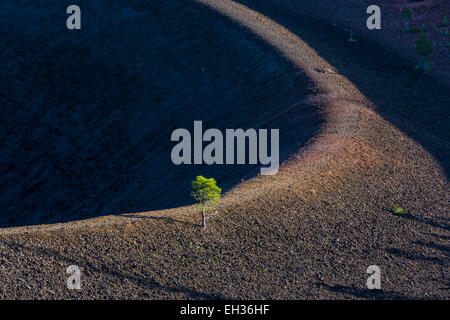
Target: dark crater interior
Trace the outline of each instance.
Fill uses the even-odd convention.
[[[124,1],[78,1],[82,11],[82,30],[70,31],[65,28],[67,1],[51,0],[41,4],[23,1],[3,0],[0,6],[0,144],[0,227],[69,221],[102,215],[170,208],[193,203],[190,197],[190,182],[199,174],[216,179],[225,192],[234,185],[259,173],[259,165],[173,165],[170,155],[175,142],[170,141],[172,130],[184,127],[193,133],[193,120],[202,120],[204,129],[249,128],[280,128],[280,155],[281,161],[300,148],[320,127],[320,118],[313,107],[303,102],[309,93],[307,79],[278,52],[246,29],[207,8],[190,1]]]

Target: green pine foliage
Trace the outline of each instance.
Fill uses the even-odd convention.
[[[217,186],[217,181],[213,178],[206,178],[202,176],[197,176],[195,180],[191,182],[192,190],[191,195],[199,204],[199,208],[202,213],[202,228],[206,228],[206,221],[205,216],[207,212],[213,210],[218,203],[220,202],[222,189]]]

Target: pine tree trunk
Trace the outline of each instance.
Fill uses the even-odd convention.
[[[203,207],[202,210],[202,228],[205,229],[206,229],[205,215],[205,211]]]

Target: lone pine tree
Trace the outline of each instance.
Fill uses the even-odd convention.
[[[206,228],[206,213],[214,208],[219,202],[221,198],[221,188],[218,187],[215,178],[210,178],[208,179],[202,176],[197,176],[195,180],[191,182],[192,190],[191,194],[194,199],[199,202],[199,207],[202,213],[202,228]]]

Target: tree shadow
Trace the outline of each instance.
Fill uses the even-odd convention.
[[[431,236],[440,240],[450,240],[450,236],[448,236],[432,233],[423,233],[426,235]]]
[[[432,227],[441,229],[445,231],[450,231],[450,224],[438,220],[449,220],[444,218],[442,219],[433,219],[426,217],[421,217],[411,214],[405,214],[403,217],[410,220],[426,224]]]
[[[450,255],[450,246],[446,245],[440,245],[433,242],[415,241],[414,244],[417,245],[427,248],[436,250],[440,251],[446,255]]]
[[[407,250],[395,248],[387,248],[386,251],[387,253],[411,260],[418,261],[435,264],[438,264],[442,266],[448,266],[448,261],[443,261],[445,260],[435,257],[431,257],[416,253],[411,250]]]

